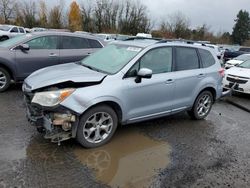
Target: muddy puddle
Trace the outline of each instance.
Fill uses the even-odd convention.
[[[118,130],[113,138],[111,142],[102,147],[95,149],[91,149],[87,150],[79,147],[73,152],[77,159],[84,165],[93,170],[96,180],[111,186],[112,187],[148,187],[152,182],[160,170],[166,168],[170,163],[170,154],[171,148],[166,142],[162,142],[150,139],[150,138],[142,134],[137,128],[131,126],[127,126]]]

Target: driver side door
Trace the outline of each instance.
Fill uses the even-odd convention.
[[[37,70],[45,67],[59,64],[59,57],[58,40],[58,36],[42,36],[32,39],[24,44],[29,44],[30,49],[25,51],[18,49],[14,50],[16,51],[16,61],[19,79],[23,79],[30,75],[33,72]]]

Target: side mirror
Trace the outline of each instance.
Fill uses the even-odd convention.
[[[19,44],[19,49],[23,51],[28,51],[30,48],[28,44],[21,44],[20,46]]]
[[[136,83],[140,83],[142,78],[150,79],[152,76],[152,70],[147,68],[142,68],[138,71],[137,76],[135,80]]]

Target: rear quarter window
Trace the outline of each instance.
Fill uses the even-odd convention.
[[[215,64],[215,60],[212,54],[207,50],[202,49],[198,49],[201,59],[204,69],[205,68],[209,67]]]
[[[91,48],[102,48],[103,47],[100,43],[99,41],[91,39],[88,39],[89,44]]]

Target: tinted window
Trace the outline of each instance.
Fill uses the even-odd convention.
[[[13,27],[10,32],[14,33],[13,32],[19,33],[18,32],[18,31],[17,27]]]
[[[96,40],[88,39],[89,44],[91,48],[102,48],[103,46]]]
[[[204,68],[208,67],[214,64],[215,64],[215,62],[214,58],[210,52],[206,50],[202,49],[198,49],[202,62]]]
[[[146,53],[140,60],[140,68],[148,68],[152,70],[153,74],[159,73],[170,72],[172,67],[172,48],[168,48],[160,48],[154,49]]]
[[[32,40],[26,43],[29,45],[30,49],[57,49],[58,37],[56,36],[44,36],[42,37],[36,38]]]
[[[19,28],[19,32],[22,33],[24,33],[24,29],[23,28]]]
[[[196,50],[193,48],[177,47],[176,50],[176,54],[175,69],[176,71],[187,70],[195,69],[199,68],[199,61]]]
[[[62,39],[62,49],[80,49],[89,48],[88,41],[84,38],[77,37],[63,36]]]

